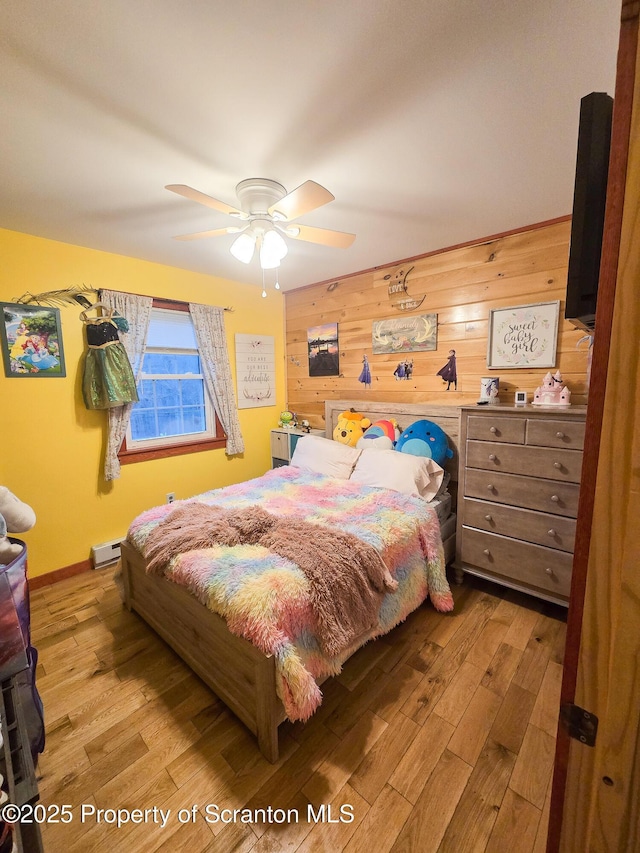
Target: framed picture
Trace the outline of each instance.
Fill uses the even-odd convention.
[[[15,303],[0,303],[2,310],[2,321],[0,325],[0,340],[6,377],[62,377],[66,376],[62,339],[60,316],[59,309],[44,306]]]
[[[487,364],[488,368],[503,369],[528,368],[549,368],[555,366],[560,301],[553,301],[506,308],[492,309],[489,314],[489,326]]]
[[[307,330],[309,377],[320,376],[339,376],[338,323],[329,323],[312,327]]]

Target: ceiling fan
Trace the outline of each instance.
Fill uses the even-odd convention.
[[[275,269],[287,253],[288,248],[284,237],[340,248],[347,248],[354,242],[355,234],[297,224],[287,223],[334,200],[334,196],[326,189],[310,179],[289,193],[276,181],[260,178],[242,180],[236,187],[239,206],[233,206],[183,184],[170,184],[165,188],[188,199],[204,205],[235,218],[243,224],[177,236],[177,240],[192,240],[229,234],[238,234],[230,249],[232,255],[247,265],[251,261],[258,247],[261,269]]]

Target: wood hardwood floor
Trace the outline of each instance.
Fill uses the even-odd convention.
[[[32,634],[40,655],[37,683],[45,705],[48,742],[38,768],[41,800],[45,805],[70,805],[71,820],[42,826],[46,853],[186,851],[193,853],[320,851],[417,853],[479,851],[544,853],[565,633],[564,610],[470,578],[454,589],[455,613],[438,615],[427,603],[390,634],[364,647],[348,662],[340,676],[324,684],[324,703],[307,725],[285,723],[280,730],[281,759],[275,766],[264,761],[250,733],[137,616],[123,609],[112,569],[84,574],[32,593]],[[213,820],[225,809],[244,809],[231,824]],[[117,826],[117,810],[128,810],[131,821]]]

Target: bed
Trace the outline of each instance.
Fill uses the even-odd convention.
[[[264,476],[168,506],[155,507],[135,519],[122,546],[122,572],[125,606],[137,612],[185,661],[256,735],[261,752],[271,763],[278,760],[278,726],[286,719],[307,719],[321,701],[320,683],[339,671],[345,660],[364,643],[390,630],[429,596],[435,608],[445,612],[453,606],[444,571],[445,560],[440,519],[452,498],[443,496],[431,506],[420,497],[368,486],[293,466],[268,471]],[[336,588],[330,573],[340,548],[350,549],[351,565],[374,580],[370,612],[362,614],[336,639],[336,612],[342,612],[338,603],[319,619],[314,603],[327,600],[326,587]],[[184,519],[192,519],[193,531],[205,528],[200,515],[213,518],[224,534],[213,544],[195,539],[197,547],[178,550],[171,530],[185,531]],[[404,419],[426,417],[437,420],[432,407],[404,407]],[[311,551],[299,557],[289,550],[292,529]],[[327,405],[326,435],[330,435],[335,416],[346,407],[339,402]],[[453,421],[442,426],[450,436],[458,422],[456,409],[440,415]],[[242,518],[241,536],[249,529],[254,538],[226,539],[231,524],[234,537],[239,527]],[[155,559],[169,541],[173,550],[171,560]],[[304,566],[304,561],[322,568],[315,580]],[[335,536],[336,546],[328,546],[322,536]],[[393,415],[404,426],[400,411]]]
[[[459,458],[458,443],[460,432],[460,408],[455,406],[380,402],[361,400],[331,400],[325,402],[325,435],[331,437],[341,412],[352,408],[366,416],[372,423],[384,419],[395,419],[401,428],[405,429],[417,420],[428,419],[437,424],[446,434],[454,456],[444,464],[448,481],[447,492],[432,503],[440,522],[446,565],[450,564],[455,556],[455,540]]]

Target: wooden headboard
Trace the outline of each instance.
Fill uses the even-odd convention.
[[[415,421],[423,419],[431,420],[443,429],[449,440],[449,445],[454,452],[453,458],[447,461],[445,468],[451,476],[450,490],[455,500],[457,493],[458,465],[458,446],[460,430],[460,408],[455,406],[431,405],[427,403],[419,404],[374,402],[367,400],[326,400],[325,405],[325,434],[330,439],[341,412],[351,409],[361,413],[372,421],[394,418],[402,431]]]

